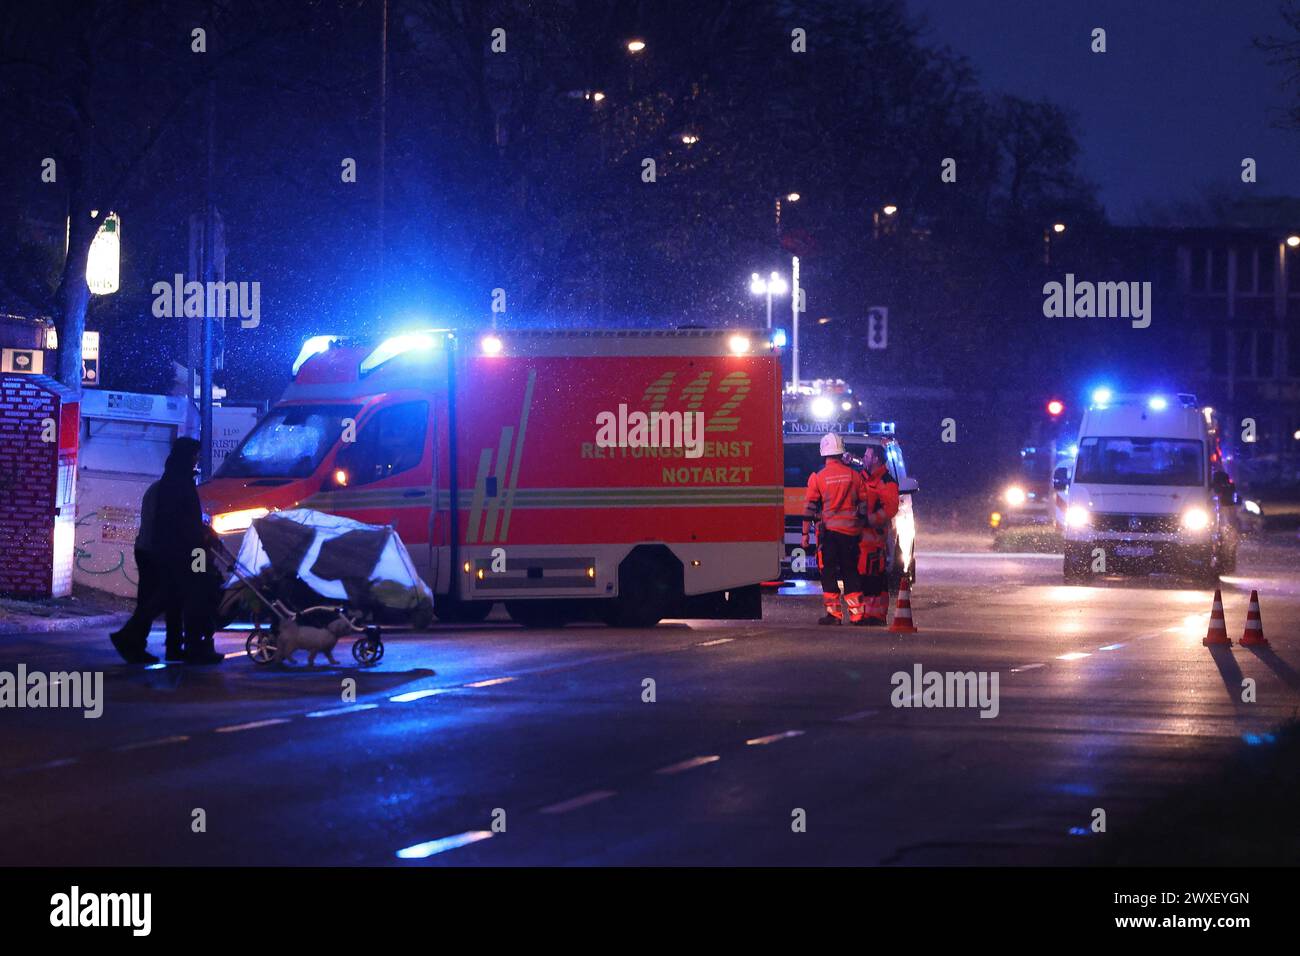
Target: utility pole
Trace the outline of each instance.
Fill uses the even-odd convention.
[[[204,187],[204,220],[202,254],[202,280],[205,284],[215,279],[215,208],[213,198],[215,171],[215,80],[210,73],[206,93],[206,171]],[[200,319],[201,330],[202,370],[200,380],[200,456],[199,463],[201,479],[206,481],[212,477],[213,383],[213,341],[212,318],[207,313],[207,298],[206,293]],[[215,22],[215,9],[209,6],[211,22]]]

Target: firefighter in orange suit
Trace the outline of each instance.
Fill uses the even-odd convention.
[[[857,568],[863,592],[864,622],[867,626],[882,626],[886,624],[888,608],[888,584],[886,574],[886,550],[889,527],[899,508],[899,491],[897,483],[886,467],[884,446],[868,444],[864,453],[862,477],[865,486],[866,500]]]
[[[818,558],[822,581],[825,613],[818,623],[828,625],[842,624],[843,614],[840,605],[840,580],[844,588],[844,600],[852,624],[864,624],[864,611],[858,567],[863,527],[863,508],[867,501],[866,485],[861,475],[843,461],[845,450],[842,436],[831,432],[822,438],[819,450],[826,464],[808,480],[802,532],[802,547],[808,548],[810,525],[817,522]]]

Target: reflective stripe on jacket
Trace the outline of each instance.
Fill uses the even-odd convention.
[[[830,461],[822,470],[811,475],[808,482],[804,518],[805,522],[820,520],[828,530],[851,535],[860,534],[863,526],[858,507],[866,501],[866,490],[861,476],[855,470],[839,461]]]

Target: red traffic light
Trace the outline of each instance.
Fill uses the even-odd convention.
[[[1062,401],[1053,399],[1055,400],[1048,401],[1047,408],[1048,413],[1053,416],[1058,416],[1063,412],[1065,407]]]

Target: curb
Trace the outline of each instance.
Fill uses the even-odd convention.
[[[37,618],[25,623],[0,622],[0,635],[13,634],[56,632],[86,628],[98,628],[122,623],[130,616],[128,612],[119,612],[111,614],[106,614],[81,617],[65,617],[45,619]]]

